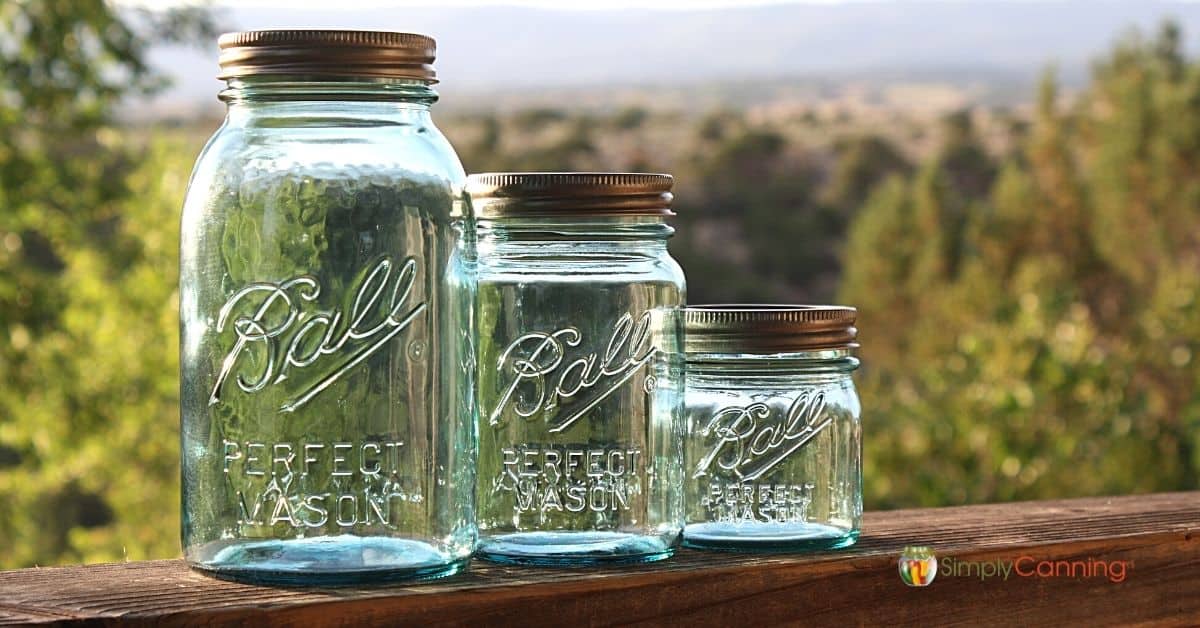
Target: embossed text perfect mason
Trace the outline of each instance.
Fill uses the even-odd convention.
[[[850,352],[856,346],[855,309],[835,306],[729,306],[694,306],[686,309],[687,383],[685,398],[685,544],[703,548],[824,549],[851,545],[858,535],[861,512],[861,439],[859,402],[850,374],[859,364]]]
[[[682,388],[681,306],[684,300],[684,278],[666,250],[671,182],[670,176],[632,173],[509,173],[471,176],[468,186],[479,220],[479,360],[480,458],[477,497],[481,557],[504,562],[554,564],[658,560],[672,554],[681,534],[679,414]]]
[[[181,246],[181,410],[183,457],[183,547],[191,565],[231,579],[303,584],[358,582],[451,574],[467,563],[476,540],[472,504],[476,448],[474,397],[474,221],[463,191],[465,175],[455,153],[431,121],[434,42],[426,36],[391,32],[276,30],[229,34],[219,40],[227,117],[198,160],[185,201]]]

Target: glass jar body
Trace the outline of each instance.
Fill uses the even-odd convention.
[[[462,192],[465,176],[456,154],[430,120],[428,106],[437,96],[423,84],[266,83],[235,88],[227,119],[199,157],[183,211],[180,279],[183,548],[191,565],[229,578],[284,583],[331,583],[445,575],[465,566],[476,539],[471,506],[475,449],[473,384],[474,224]]]
[[[576,222],[506,221],[504,225],[481,223],[479,290],[479,408],[480,460],[477,497],[481,557],[501,562],[539,564],[584,564],[602,562],[644,562],[669,557],[680,540],[683,502],[677,489],[680,476],[682,379],[681,310],[686,295],[683,273],[666,251],[665,240],[672,230],[656,219],[642,225],[626,217]]]
[[[685,546],[713,549],[827,549],[852,545],[858,537],[861,517],[861,448],[860,403],[850,373],[858,364],[844,349],[812,352],[768,355],[738,354],[688,354],[685,402]]]

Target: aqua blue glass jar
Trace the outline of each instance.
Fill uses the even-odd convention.
[[[684,488],[686,513],[685,546],[710,549],[809,550],[847,547],[858,539],[862,508],[861,406],[851,374],[860,364],[851,352],[857,347],[856,310],[847,307],[821,306],[721,305],[688,307],[686,311],[687,385],[685,396],[685,449]]]
[[[479,222],[479,462],[477,509],[480,538],[477,556],[499,562],[553,565],[650,561],[670,557],[679,541],[682,527],[682,497],[680,493],[682,372],[681,309],[685,296],[685,276],[667,252],[672,178],[666,175],[590,173],[502,173],[470,176],[468,186]]]
[[[466,176],[452,148],[431,121],[434,40],[416,34],[352,31],[258,31],[222,36],[220,43],[227,118],[198,158],[183,210],[180,278],[183,543],[185,557],[194,567],[232,579],[301,584],[346,583],[445,575],[465,566],[474,547],[475,419],[473,391],[474,221],[462,191]]]

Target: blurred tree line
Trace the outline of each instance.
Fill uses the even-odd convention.
[[[163,83],[147,65],[147,49],[158,41],[211,40],[215,35],[208,13],[189,8],[159,13],[132,11],[118,13],[101,0],[10,0],[0,6],[0,390],[0,567],[169,556],[178,554],[178,323],[177,314],[178,212],[190,158],[196,147],[137,142],[113,120],[125,97],[132,106]]]
[[[840,298],[860,306],[864,360],[864,406],[876,420],[867,425],[868,501],[874,505],[933,504],[1200,488],[1200,141],[1200,64],[1183,58],[1180,31],[1170,23],[1152,40],[1130,35],[1094,64],[1091,85],[1064,109],[1052,74],[1043,80],[1032,124],[1011,153],[994,159],[979,151],[968,124],[911,176],[890,178],[874,191],[850,228]]]
[[[1096,63],[1089,87],[1067,99],[1048,75],[1031,113],[1008,116],[998,145],[976,111],[957,112],[933,124],[907,121],[914,137],[935,137],[931,150],[914,150],[899,133],[881,132],[846,113],[766,117],[722,109],[700,116],[634,107],[608,112],[545,109],[437,116],[469,170],[647,170],[673,172],[677,181],[674,253],[687,270],[690,302],[846,302],[860,307],[866,440],[866,502],[872,508],[1200,488],[1200,365],[1195,356],[1200,338],[1200,63],[1183,57],[1180,31],[1169,24],[1153,39],[1130,35]],[[194,133],[118,123],[115,118],[162,84],[146,63],[148,46],[162,39],[213,44],[212,17],[198,10],[116,12],[101,0],[0,3],[0,389],[0,568],[178,555],[177,215],[197,146]]]

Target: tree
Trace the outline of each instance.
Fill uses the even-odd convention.
[[[147,48],[158,41],[211,40],[215,29],[207,12],[185,8],[158,14],[143,11],[121,12],[99,0],[16,1],[0,4],[0,72],[0,330],[0,381],[0,499],[7,505],[0,513],[0,537],[8,549],[0,558],[0,567],[177,553],[173,536],[162,534],[177,517],[178,455],[176,390],[177,335],[174,309],[178,200],[184,178],[178,171],[168,178],[158,164],[170,155],[118,134],[113,121],[124,100],[152,93],[163,81],[146,63]]]
[[[877,135],[865,135],[852,138],[838,145],[838,154],[832,175],[825,194],[827,202],[841,208],[850,216],[864,203],[870,190],[889,176],[895,174],[907,174],[912,169],[906,158],[886,139]]]
[[[1094,67],[1092,83],[1072,108],[1062,107],[1052,73],[1043,81],[1036,116],[1020,150],[993,175],[988,158],[977,149],[963,117],[950,118],[944,147],[910,179],[894,179],[877,189],[850,230],[842,299],[862,306],[864,404],[878,420],[868,430],[867,502],[879,506],[953,503],[1197,488],[1200,471],[1200,398],[1196,394],[1200,365],[1192,358],[1200,348],[1200,223],[1200,182],[1195,175],[1200,153],[1200,64],[1183,60],[1178,29],[1169,24],[1153,42],[1130,35]]]

